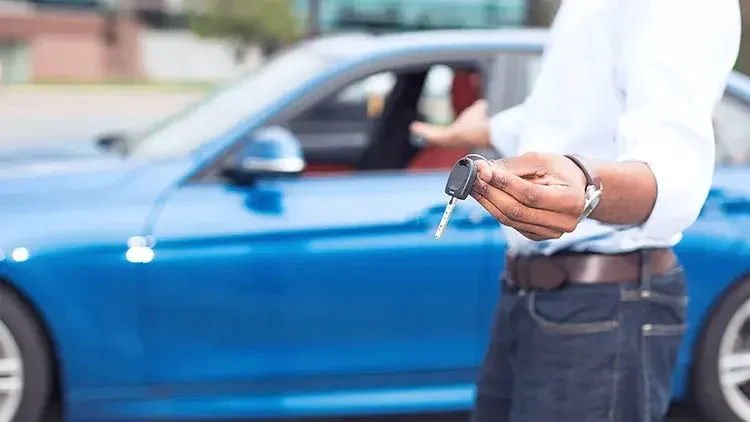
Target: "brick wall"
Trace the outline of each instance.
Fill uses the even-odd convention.
[[[101,16],[93,12],[75,12],[71,11],[55,12],[36,9],[32,9],[24,13],[0,13],[0,41],[24,40],[29,46],[32,68],[32,80],[62,80],[86,82],[96,82],[114,79],[139,79],[143,74],[140,61],[140,25],[134,20],[129,19],[119,20],[116,25],[118,37],[118,42],[112,45],[107,45],[104,38],[105,22]]]

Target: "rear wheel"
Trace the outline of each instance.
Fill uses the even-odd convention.
[[[750,280],[746,280],[733,288],[718,304],[714,313],[705,328],[696,354],[693,393],[701,412],[708,421],[739,422],[750,421]]]
[[[15,292],[5,285],[0,284],[0,422],[32,422],[41,420],[50,395],[52,385],[51,366],[49,349],[42,330],[33,314]]]

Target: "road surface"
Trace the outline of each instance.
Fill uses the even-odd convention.
[[[41,92],[0,92],[0,143],[4,144],[21,145],[42,142],[59,142],[89,139],[103,133],[139,129],[163,118],[200,98],[201,93],[193,92],[155,92],[143,91],[81,92],[56,90]]]

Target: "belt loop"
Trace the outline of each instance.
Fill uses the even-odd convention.
[[[649,291],[651,286],[650,287],[651,275],[651,250],[645,248],[640,251],[640,275],[639,286],[641,291]]]
[[[503,274],[503,281],[505,285],[512,288],[516,287],[514,277],[516,275],[515,266],[515,257],[511,252],[506,252],[505,259],[505,270]]]

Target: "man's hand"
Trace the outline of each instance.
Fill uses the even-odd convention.
[[[487,115],[488,107],[486,100],[478,100],[462,112],[451,125],[445,126],[433,125],[421,122],[415,122],[410,126],[413,133],[425,139],[428,143],[432,145],[451,148],[458,147],[471,147],[484,148],[490,146],[490,132],[489,119]]]
[[[537,241],[559,238],[562,234],[571,232],[576,228],[578,221],[584,210],[586,179],[582,171],[569,159],[561,155],[528,153],[517,157],[496,160],[490,165],[481,160],[477,160],[478,176],[471,195],[501,223],[515,229],[527,238]]]

